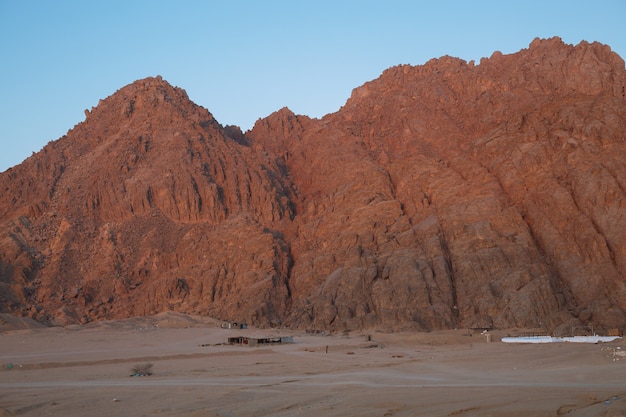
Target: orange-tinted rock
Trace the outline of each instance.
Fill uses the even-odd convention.
[[[85,121],[17,167],[0,174],[0,286],[0,310],[60,323],[124,317],[174,310],[263,325],[283,325],[309,329],[497,327],[544,327],[551,330],[565,323],[610,328],[626,325],[626,106],[624,61],[606,46],[595,43],[572,46],[555,39],[534,40],[529,48],[508,56],[497,52],[477,65],[447,56],[422,65],[395,67],[355,90],[343,108],[318,120],[294,114],[285,108],[259,121],[250,132],[217,123],[208,111],[191,103],[184,92],[157,77],[140,80],[116,92],[89,112]]]

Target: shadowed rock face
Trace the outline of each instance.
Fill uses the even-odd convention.
[[[557,38],[533,41],[529,48],[512,55],[495,54],[477,64],[445,56],[422,65],[390,68],[377,79],[357,88],[342,109],[321,119],[311,119],[283,109],[258,122],[250,132],[219,125],[208,111],[190,102],[185,92],[156,77],[137,81],[99,103],[78,126],[19,165],[0,175],[0,310],[58,324],[148,314],[169,310],[203,314],[258,325],[334,330],[365,328],[546,327],[585,325],[608,328],[626,325],[626,73],[623,60],[604,45],[583,43],[572,47]]]

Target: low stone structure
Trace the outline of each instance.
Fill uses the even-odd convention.
[[[263,338],[259,338],[242,336],[236,337],[228,337],[228,345],[238,345],[254,347],[258,346],[280,344],[290,343],[294,343],[293,337],[291,336],[267,337]]]

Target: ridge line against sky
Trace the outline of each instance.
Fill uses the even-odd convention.
[[[509,55],[527,47],[534,38],[561,37],[565,43],[576,44],[584,40],[606,44],[622,57],[626,58],[626,0],[501,2],[497,1],[326,1],[294,2],[282,1],[128,1],[110,0],[105,2],[0,0],[0,145],[0,172],[19,163],[84,120],[84,111],[136,79],[159,75],[172,84],[186,90],[191,100],[209,110],[222,125],[235,124],[247,131],[256,121],[283,107],[289,107],[294,113],[317,117],[337,111],[348,99],[353,89],[377,77],[387,68],[401,64],[421,65],[430,59],[448,55],[478,62],[496,51]]]

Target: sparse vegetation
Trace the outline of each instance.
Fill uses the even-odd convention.
[[[152,370],[153,364],[151,363],[148,363],[144,364],[140,364],[136,365],[131,368],[131,376],[148,376],[152,375]]]

